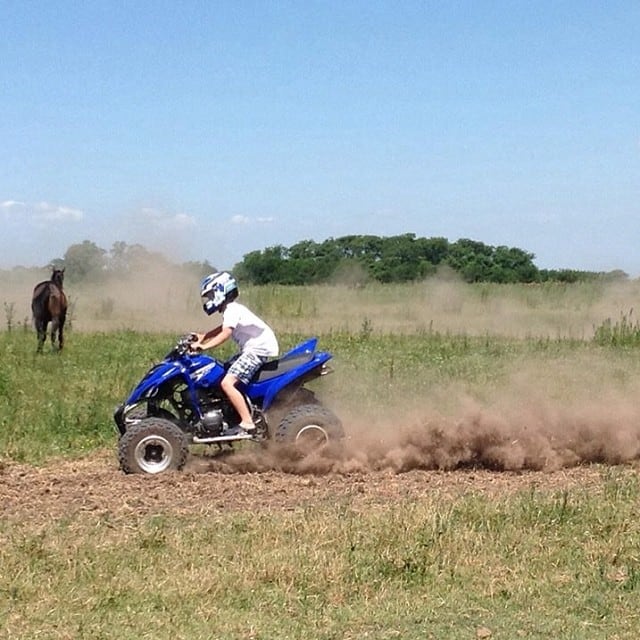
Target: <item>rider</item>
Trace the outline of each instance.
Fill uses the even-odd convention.
[[[278,343],[274,332],[264,321],[243,305],[236,301],[239,294],[237,282],[231,273],[223,271],[208,275],[202,280],[200,293],[203,300],[203,309],[208,316],[218,311],[222,314],[222,324],[205,333],[196,333],[197,340],[191,343],[192,350],[215,348],[231,338],[236,342],[240,350],[222,380],[221,387],[240,416],[241,421],[238,427],[244,432],[255,431],[255,425],[243,394],[236,388],[239,381],[247,385],[256,371],[268,358],[277,356],[279,351]]]

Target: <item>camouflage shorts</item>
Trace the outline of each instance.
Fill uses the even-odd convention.
[[[246,385],[249,384],[254,374],[267,359],[266,357],[260,356],[253,353],[248,352],[239,354],[233,361],[227,372],[227,373],[235,376]]]

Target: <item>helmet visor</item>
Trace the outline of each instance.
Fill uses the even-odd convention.
[[[224,301],[224,296],[218,291],[211,291],[201,296],[203,305],[203,309],[207,315],[211,315],[219,310],[220,306]]]
[[[211,315],[218,310],[218,305],[216,305],[214,301],[208,298],[203,298],[203,309],[207,315]]]

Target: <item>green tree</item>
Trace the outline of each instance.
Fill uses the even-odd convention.
[[[533,262],[534,254],[526,252],[517,248],[511,248],[504,246],[499,246],[494,250],[493,257],[493,266],[490,273],[492,282],[533,282],[539,279],[539,271]]]
[[[64,254],[64,262],[66,270],[66,276],[75,282],[92,279],[100,279],[104,274],[107,265],[106,258],[106,251],[89,240],[86,240],[81,243],[71,245]]]
[[[143,245],[137,244],[130,245],[122,241],[118,241],[113,244],[110,252],[106,258],[107,268],[109,272],[117,275],[127,275],[133,272],[158,265],[169,265],[168,261],[161,253],[149,251]]]
[[[493,248],[483,243],[467,239],[461,239],[450,245],[450,250],[446,260],[446,263],[462,275],[465,281],[472,282],[485,281],[489,279],[488,275],[492,264],[492,258]]]
[[[446,238],[438,237],[432,238],[417,238],[415,242],[416,242],[418,254],[422,260],[432,265],[439,265],[444,261],[449,253],[450,249],[449,241]]]
[[[245,255],[243,261],[236,269],[236,276],[240,278],[259,285],[280,282],[282,273],[284,258],[286,252],[285,247],[279,246],[269,247],[262,251],[254,251]]]

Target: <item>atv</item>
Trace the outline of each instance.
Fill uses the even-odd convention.
[[[237,428],[239,416],[219,385],[230,363],[191,349],[194,334],[180,337],[165,358],[146,373],[124,402],[115,409],[114,418],[119,433],[118,456],[121,469],[127,473],[157,474],[170,470],[180,470],[185,466],[192,445],[216,445],[221,449],[245,441],[264,443],[271,441],[292,445],[303,454],[344,438],[344,431],[341,422],[336,415],[322,404],[305,384],[332,371],[328,364],[332,354],[317,349],[317,338],[310,338],[294,347],[279,358],[263,364],[247,386],[240,381],[237,386],[244,396],[256,426],[255,431],[247,432]]]

